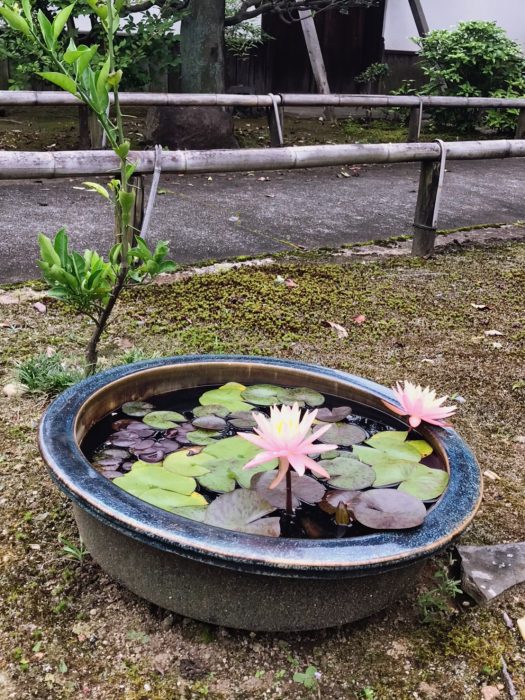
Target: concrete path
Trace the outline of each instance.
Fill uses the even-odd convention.
[[[410,233],[416,198],[419,168],[415,164],[345,168],[336,167],[311,170],[204,176],[167,176],[162,179],[151,229],[151,240],[168,239],[173,257],[183,264],[243,255],[257,255],[302,247],[306,248],[331,247]],[[0,181],[0,284],[38,277],[36,236],[39,230],[51,235],[62,225],[66,226],[76,248],[94,247],[105,251],[111,244],[112,226],[110,206],[98,196],[81,188],[81,180],[47,180],[43,181]],[[444,229],[481,224],[511,222],[525,218],[525,165],[522,159],[498,161],[451,162],[446,175],[439,227]],[[341,176],[343,170],[349,177]]]

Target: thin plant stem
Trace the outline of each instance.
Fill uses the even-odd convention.
[[[291,472],[291,468],[289,465],[286,475],[286,509],[287,515],[291,517],[293,515],[292,498],[292,487]]]

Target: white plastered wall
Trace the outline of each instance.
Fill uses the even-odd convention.
[[[462,21],[473,20],[489,20],[496,21],[498,25],[505,29],[510,37],[518,42],[525,48],[525,0],[420,0],[426,16],[430,29],[448,29],[452,28]],[[392,51],[415,51],[415,45],[409,38],[418,35],[410,8],[408,0],[386,0],[386,8],[384,28],[385,48]]]

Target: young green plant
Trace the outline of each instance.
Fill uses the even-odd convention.
[[[136,198],[132,180],[137,165],[129,160],[130,144],[124,133],[122,113],[119,100],[119,84],[122,78],[122,71],[116,67],[114,39],[120,24],[120,13],[126,0],[86,0],[89,6],[98,19],[104,33],[104,54],[98,55],[98,45],[78,45],[71,39],[65,49],[62,36],[75,8],[75,2],[58,11],[52,21],[40,9],[36,11],[29,0],[21,0],[21,6],[12,0],[0,0],[0,15],[10,27],[20,33],[25,40],[42,50],[54,67],[54,71],[38,72],[41,77],[75,96],[95,114],[111,147],[119,160],[118,176],[111,180],[107,188],[97,183],[88,182],[84,184],[113,204],[115,227],[115,244],[111,250],[107,263],[96,251],[86,250],[83,255],[69,250],[67,233],[62,228],[52,240],[40,233],[39,240],[41,258],[39,262],[44,277],[50,286],[52,295],[64,301],[92,320],[94,328],[85,350],[85,372],[88,376],[95,371],[98,358],[98,344],[121,292],[127,284],[147,282],[160,273],[173,270],[176,265],[167,259],[168,247],[163,241],[152,251],[134,228],[132,217]],[[110,112],[111,97],[113,102],[113,117]]]

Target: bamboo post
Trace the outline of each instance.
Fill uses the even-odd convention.
[[[516,139],[525,139],[525,108],[521,108],[519,112],[515,136]]]
[[[268,93],[272,99],[272,106],[266,109],[270,136],[271,147],[283,147],[284,143],[282,121],[282,110],[279,106],[277,97],[271,93]]]
[[[408,0],[413,16],[419,36],[422,37],[428,34],[429,30],[429,26],[426,17],[420,0]]]
[[[317,31],[312,13],[309,11],[300,10],[298,13],[301,21],[301,25],[308,53],[313,74],[319,93],[326,94],[330,94],[330,90],[327,75]],[[325,118],[335,121],[335,109],[330,106],[326,106],[324,110]]]
[[[419,142],[420,138],[422,119],[423,106],[421,102],[418,107],[410,107],[408,130],[408,142],[410,143]]]
[[[91,145],[90,139],[89,122],[89,111],[87,106],[80,104],[78,110],[79,142],[79,149],[84,150],[89,149]]]
[[[421,257],[430,256],[434,250],[435,238],[438,220],[439,209],[444,179],[447,155],[447,145],[441,139],[435,139],[441,150],[439,161],[423,161],[421,165],[420,177],[414,224],[414,234],[411,255]]]
[[[95,150],[105,148],[105,135],[101,126],[95,113],[88,111],[88,115],[87,119],[90,144],[91,149]]]

